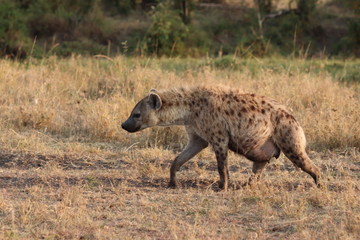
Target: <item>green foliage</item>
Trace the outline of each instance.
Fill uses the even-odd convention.
[[[281,18],[272,19],[266,23],[265,28],[266,28],[265,35],[266,38],[271,40],[271,43],[276,46],[281,47],[284,52],[291,52],[293,49],[293,40],[295,31],[298,39],[302,34],[300,25],[301,25],[300,17],[297,15],[292,13],[287,15],[286,15]]]
[[[342,45],[342,50],[346,53],[353,55],[353,56],[360,55],[360,20],[359,18],[354,20],[349,23],[348,34],[342,39],[343,47]],[[353,49],[353,50],[349,50],[351,49]]]
[[[62,43],[61,47],[56,48],[49,54],[55,54],[61,56],[70,56],[74,54],[85,55],[92,55],[101,54],[106,55],[106,47],[97,43],[93,41],[88,40],[87,40],[80,41],[67,41]]]
[[[10,0],[4,0],[0,2],[0,49],[2,54],[9,55],[13,57],[25,57],[26,53],[24,49],[28,47],[29,42],[26,38],[27,28],[26,23],[26,19],[23,14],[23,12],[16,3]]]
[[[211,51],[212,40],[209,36],[207,32],[199,26],[197,25],[188,25],[189,31],[189,36],[186,41],[186,45],[187,45],[186,51],[187,55],[189,55],[195,57],[204,56]]]
[[[52,1],[46,0],[34,0],[29,6],[28,11],[29,25],[32,31],[32,34],[39,37],[46,36],[52,36],[56,33],[61,39],[68,40],[73,34],[74,29],[90,19],[94,24],[95,29],[99,23],[99,19],[95,17],[102,14],[98,10],[98,0],[83,1],[79,0]]]
[[[214,60],[213,63],[214,67],[220,69],[237,69],[238,66],[235,58],[231,56],[226,56]]]
[[[267,14],[269,14],[272,10],[272,0],[255,0],[255,2],[262,15]]]
[[[318,0],[297,0],[297,9],[300,15],[300,16],[303,20],[307,21],[310,14],[314,12]]]
[[[164,55],[177,55],[183,53],[185,48],[184,42],[185,42],[189,35],[189,29],[182,21],[179,15],[173,10],[172,5],[169,1],[164,1],[166,2],[159,3],[154,10],[152,17],[152,23],[149,28],[146,37],[146,46],[149,53],[154,53],[159,56]]]
[[[116,15],[120,13],[122,15],[129,15],[135,8],[137,2],[140,2],[137,0],[105,0],[103,1],[106,11],[106,12],[110,12],[111,15]]]
[[[140,60],[142,66],[147,66],[151,68],[155,68],[159,67],[166,72],[170,71],[180,75],[190,71],[194,73],[204,72],[204,68],[227,70],[224,72],[239,71],[247,71],[253,78],[265,73],[274,73],[278,74],[285,73],[292,75],[299,73],[313,74],[315,76],[321,76],[325,74],[329,74],[336,81],[347,83],[360,83],[360,73],[358,69],[360,68],[360,60],[357,59],[344,61],[340,60],[324,59],[313,59],[309,60],[303,59],[294,59],[279,57],[265,57],[261,59],[257,58],[240,58],[233,55],[226,55],[226,56],[214,58],[202,58],[198,59],[192,58],[174,58],[170,60],[166,58],[161,58],[150,63],[147,58]]]
[[[36,57],[47,56],[54,53],[63,56],[68,56],[72,53],[91,54],[108,54],[121,53],[142,55],[147,54],[161,56],[218,56],[233,55],[242,57],[286,55],[305,57],[315,55],[323,55],[323,49],[328,54],[345,57],[352,56],[360,56],[360,41],[359,0],[332,0],[329,4],[338,11],[346,13],[340,20],[339,15],[319,7],[320,0],[289,0],[297,9],[294,13],[268,18],[263,23],[260,35],[257,13],[259,9],[241,5],[237,8],[203,8],[197,5],[198,1],[190,0],[19,0],[0,0],[0,56],[24,58],[31,55]],[[277,10],[271,0],[259,0],[255,2],[260,5],[260,11],[264,16]],[[150,12],[147,3],[153,4]],[[126,41],[126,50],[122,45]]]

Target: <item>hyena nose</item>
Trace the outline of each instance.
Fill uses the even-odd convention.
[[[122,129],[126,130],[125,127],[125,123],[122,123],[121,125]]]

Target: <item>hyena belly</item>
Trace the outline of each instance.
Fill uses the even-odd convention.
[[[252,141],[246,140],[245,141],[245,146],[242,144],[238,142],[233,141],[233,139],[230,139],[229,144],[228,146],[230,150],[234,152],[244,156],[248,159],[254,162],[265,162],[269,161],[272,157],[278,158],[280,154],[280,150],[279,148],[270,137],[264,142],[258,143],[254,145],[252,145],[253,147],[248,146],[246,142],[247,141],[249,145]]]
[[[273,131],[266,116],[261,116],[257,118],[249,118],[248,116],[244,116],[244,119],[240,120],[240,124],[228,124],[233,128],[232,132],[237,133],[230,136],[229,142],[229,146],[228,146],[230,150],[244,156],[248,159],[254,162],[265,162],[269,161],[273,157],[279,158],[280,153],[280,149],[275,143],[272,138]]]

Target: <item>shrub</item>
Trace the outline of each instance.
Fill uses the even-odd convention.
[[[172,9],[172,4],[168,1],[164,1],[166,2],[159,3],[154,10],[152,17],[152,23],[147,32],[146,37],[146,46],[149,53],[154,53],[157,55],[165,55],[180,54],[184,53],[185,49],[184,43],[187,38],[189,34],[189,29],[182,21],[180,17],[177,12]]]
[[[137,0],[103,0],[104,6],[106,8],[106,12],[108,12],[112,15],[116,15],[120,13],[122,15],[128,15],[130,14],[132,10],[134,10],[136,6]]]
[[[22,58],[26,57],[26,49],[29,45],[29,40],[26,36],[27,33],[26,20],[22,11],[17,4],[10,0],[4,0],[0,5],[0,45],[1,51],[0,55],[6,55],[12,57],[18,57]]]

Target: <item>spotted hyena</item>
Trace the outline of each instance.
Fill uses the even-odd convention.
[[[243,93],[238,90],[215,87],[195,87],[191,88],[181,88],[159,91],[151,90],[149,94],[136,104],[129,117],[121,126],[128,132],[136,132],[146,128],[156,126],[185,125],[188,136],[188,143],[184,150],[177,156],[171,166],[169,187],[176,187],[176,173],[183,164],[209,145],[213,148],[216,156],[220,178],[219,187],[226,190],[228,186],[229,177],[227,156],[229,150],[244,156],[253,162],[253,175],[250,179],[257,178],[272,157],[278,158],[281,151],[297,166],[307,173],[314,179],[315,183],[319,184],[320,171],[310,160],[305,150],[306,142],[303,130],[292,114],[282,105],[271,99],[253,94]]]

